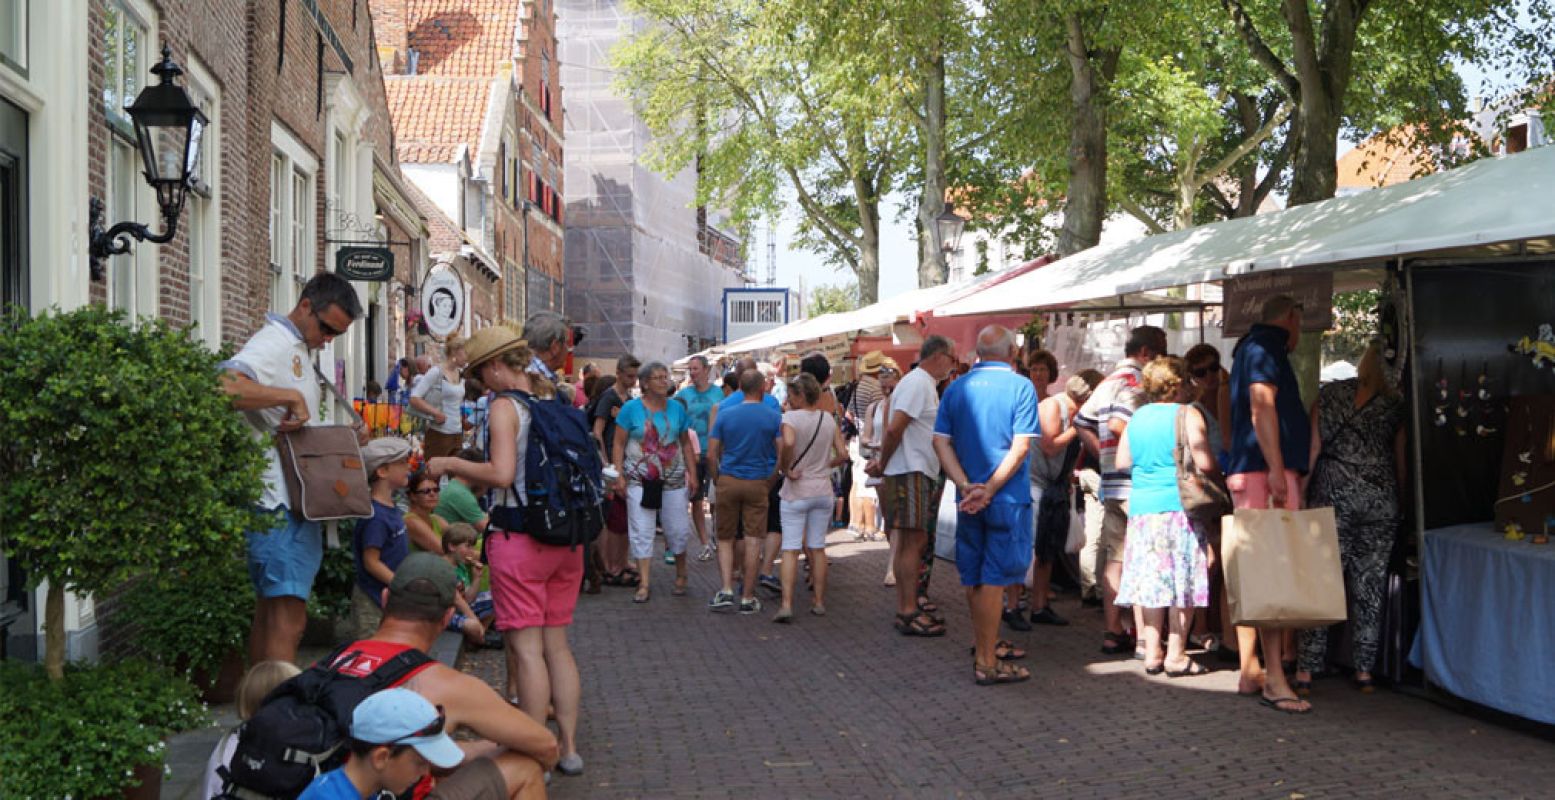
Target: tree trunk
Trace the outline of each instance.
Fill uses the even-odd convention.
[[[1287,206],[1294,206],[1332,198],[1336,192],[1337,170],[1337,138],[1341,114],[1316,87],[1303,86],[1301,107],[1293,116],[1291,124],[1291,158],[1293,171]]]
[[[917,275],[919,288],[941,285],[947,281],[946,256],[935,219],[944,209],[946,189],[944,142],[945,111],[945,65],[943,53],[937,53],[933,58],[926,59],[923,78],[925,82],[924,105],[920,128],[924,144],[924,181],[920,197],[918,215],[920,258]]]
[[[46,593],[44,627],[45,625],[45,644],[44,665],[47,673],[51,679],[57,681],[63,679],[63,668],[65,661],[64,596],[63,583],[50,579]]]
[[[860,213],[862,232],[860,239],[860,257],[856,268],[859,307],[865,307],[879,301],[880,246],[878,203],[871,203],[867,213],[861,203]]]
[[[1072,116],[1068,157],[1069,171],[1063,224],[1056,247],[1061,257],[1071,255],[1098,244],[1106,209],[1107,134],[1104,114],[1099,97],[1103,77],[1088,48],[1080,17],[1076,12],[1066,15],[1067,39],[1064,51],[1072,71],[1071,92]],[[1118,53],[1113,51],[1096,57],[1103,62],[1102,71],[1111,74],[1107,64],[1115,65]]]

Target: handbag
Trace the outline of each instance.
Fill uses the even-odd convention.
[[[369,482],[356,430],[363,422],[350,403],[344,400],[332,383],[327,381],[314,363],[314,371],[320,382],[327,387],[339,405],[347,409],[356,424],[305,426],[294,431],[276,433],[275,440],[292,514],[309,521],[320,521],[372,517],[373,509]]]
[[[1278,628],[1307,628],[1320,627],[1347,620],[1347,610],[1334,510],[1326,507],[1302,510],[1265,509],[1238,509],[1223,518],[1222,548],[1226,592],[1233,624]]]
[[[1192,457],[1185,429],[1186,406],[1179,406],[1176,416],[1176,439],[1174,449],[1174,458],[1180,498],[1184,511],[1189,517],[1197,521],[1218,519],[1231,511],[1233,506],[1229,491],[1222,478],[1209,476],[1198,469]]]
[[[1083,515],[1078,509],[1071,507],[1069,514],[1069,524],[1064,552],[1071,554],[1077,554],[1083,549],[1085,542],[1085,528]]]

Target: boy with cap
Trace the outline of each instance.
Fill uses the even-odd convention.
[[[369,442],[362,450],[371,488],[374,516],[357,524],[353,541],[355,576],[351,604],[352,631],[360,638],[369,637],[381,621],[381,596],[409,551],[403,512],[394,505],[394,492],[407,486],[409,481],[411,447],[406,440],[395,437],[380,437]]]
[[[541,723],[503,700],[486,681],[433,661],[411,673],[398,685],[413,691],[445,713],[447,731],[466,729],[484,741],[466,743],[466,759],[451,774],[437,778],[429,798],[433,800],[479,800],[544,796],[543,771],[556,767],[561,752],[556,737]],[[404,559],[384,595],[383,619],[374,635],[346,646],[342,659],[355,657],[355,662],[339,666],[339,673],[360,678],[411,647],[427,653],[453,616],[458,581],[455,568],[449,561],[429,553],[414,553]]]
[[[402,795],[424,778],[434,766],[441,770],[452,770],[464,760],[464,752],[446,735],[444,714],[416,692],[402,688],[391,688],[372,695],[360,703],[353,712],[348,744],[351,755],[342,767],[316,777],[300,795],[298,800],[365,800],[378,797],[381,792]]]

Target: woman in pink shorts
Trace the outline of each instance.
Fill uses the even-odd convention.
[[[553,705],[560,732],[562,756],[556,769],[571,776],[582,773],[583,761],[576,749],[576,731],[579,714],[580,679],[567,637],[584,572],[583,549],[542,544],[519,531],[503,530],[494,521],[487,531],[486,548],[495,613],[495,628],[502,633],[507,657],[507,696],[541,724],[546,720],[548,703]],[[530,418],[527,406],[513,398],[495,398],[490,407],[488,461],[483,464],[445,457],[428,460],[427,472],[435,477],[446,474],[495,489],[492,519],[498,519],[497,506],[520,507],[523,501],[511,487],[523,484]],[[521,391],[550,401],[556,390],[545,380],[526,372],[533,355],[525,342],[504,326],[492,326],[476,333],[466,344],[468,362],[463,375],[476,377],[492,391]]]

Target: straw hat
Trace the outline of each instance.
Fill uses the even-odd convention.
[[[867,375],[872,375],[878,373],[886,358],[881,350],[873,350],[862,356],[859,362],[859,373]]]
[[[883,358],[879,368],[883,370],[889,370],[898,374],[903,373],[897,361],[892,357],[887,356]]]
[[[463,374],[473,376],[484,363],[497,356],[528,344],[511,328],[504,325],[496,325],[480,330],[466,341],[464,347],[468,360]]]

